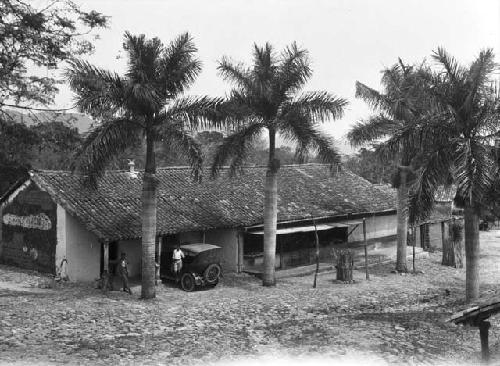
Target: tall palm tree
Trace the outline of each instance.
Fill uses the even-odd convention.
[[[66,76],[72,89],[76,94],[76,104],[80,111],[91,115],[102,122],[90,132],[77,156],[75,167],[86,173],[94,183],[102,175],[111,158],[131,146],[136,146],[139,140],[145,141],[146,148],[145,171],[143,177],[142,200],[142,298],[154,298],[156,214],[155,146],[160,143],[171,149],[181,150],[187,155],[195,178],[199,174],[202,162],[201,149],[191,135],[188,127],[194,127],[211,116],[218,101],[207,97],[179,97],[194,81],[201,70],[201,63],[195,56],[197,50],[190,36],[186,33],[179,36],[166,47],[162,43],[158,38],[148,39],[143,35],[135,36],[127,32],[124,37],[123,47],[128,59],[128,66],[124,76],[95,67],[84,61],[74,60],[66,72]]]
[[[421,114],[423,109],[420,84],[417,76],[423,65],[418,68],[406,65],[399,59],[399,63],[383,71],[382,82],[384,92],[379,92],[359,82],[356,82],[356,97],[363,99],[377,113],[366,120],[356,123],[346,136],[353,146],[360,146],[371,142],[380,141],[377,151],[384,154],[385,158],[398,159],[398,170],[395,175],[395,185],[397,189],[397,249],[396,272],[407,272],[406,252],[407,246],[408,214],[408,180],[412,173],[411,164],[415,154],[415,145],[408,135],[400,133],[402,129]],[[391,137],[389,145],[385,139]],[[389,156],[385,155],[389,152]]]
[[[482,50],[469,67],[460,66],[443,48],[439,48],[432,56],[442,70],[436,73],[427,73],[422,75],[429,87],[429,93],[436,103],[431,118],[426,118],[409,127],[407,133],[419,138],[424,154],[415,186],[415,193],[411,199],[413,206],[421,206],[417,211],[425,215],[431,210],[435,189],[446,176],[451,176],[457,186],[455,202],[464,208],[464,219],[466,263],[466,301],[476,300],[479,295],[479,212],[488,202],[488,194],[495,185],[495,179],[498,175],[498,166],[496,162],[494,149],[490,146],[493,138],[500,136],[500,98],[492,82],[492,76],[497,67],[494,61],[494,55],[492,49]]]
[[[236,126],[234,133],[225,138],[216,153],[211,171],[215,176],[226,162],[230,160],[230,171],[232,175],[243,165],[249,145],[263,133],[267,133],[269,140],[269,152],[265,184],[264,219],[264,261],[263,286],[271,286],[275,284],[275,266],[277,211],[277,180],[280,163],[275,154],[277,134],[296,145],[296,157],[300,162],[305,160],[309,151],[314,150],[323,161],[333,165],[340,161],[339,156],[332,144],[333,140],[319,131],[319,123],[331,118],[336,119],[342,116],[347,101],[323,91],[299,93],[312,74],[306,50],[298,48],[295,43],[284,49],[280,54],[276,54],[270,44],[266,43],[263,48],[254,44],[252,68],[239,63],[234,63],[225,57],[219,62],[218,70],[223,78],[233,83],[234,87],[228,95],[225,111],[227,117]]]

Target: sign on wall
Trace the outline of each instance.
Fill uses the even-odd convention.
[[[55,273],[55,253],[57,241],[57,206],[48,193],[41,190],[34,184],[29,184],[25,189],[19,192],[17,196],[4,207],[0,216],[2,250],[1,260],[6,263],[42,272]]]
[[[7,225],[23,227],[23,228],[45,230],[50,230],[52,226],[50,219],[45,213],[41,213],[36,215],[20,216],[12,214],[7,214],[3,216],[3,223]]]

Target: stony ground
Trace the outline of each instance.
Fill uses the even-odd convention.
[[[372,267],[370,281],[364,280],[364,271],[355,271],[355,284],[334,283],[334,273],[320,273],[317,289],[312,289],[312,276],[281,279],[275,288],[263,288],[255,278],[244,275],[226,276],[215,289],[186,293],[172,286],[160,285],[157,289],[157,300],[144,301],[137,298],[141,288],[137,287],[133,296],[118,291],[105,295],[91,286],[64,285],[53,289],[37,288],[45,280],[35,274],[0,265],[0,364],[140,364],[199,365],[203,364],[250,365],[278,364],[299,365],[345,364],[393,365],[441,365],[474,364],[479,358],[480,344],[477,330],[454,326],[445,322],[452,312],[464,309],[464,270],[440,266],[441,252],[417,260],[416,267],[424,273],[403,276],[390,273],[393,263]],[[482,232],[482,300],[499,295],[500,265],[500,231]],[[494,361],[500,363],[500,319],[493,319],[490,338]]]

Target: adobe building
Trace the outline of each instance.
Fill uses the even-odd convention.
[[[142,172],[130,171],[109,171],[100,179],[97,189],[87,187],[82,176],[62,171],[32,171],[29,178],[11,189],[9,193],[0,199],[0,261],[52,274],[63,259],[67,259],[69,279],[73,281],[92,281],[100,276],[105,262],[117,260],[121,252],[126,252],[130,263],[130,277],[140,275],[141,257],[141,200]],[[278,269],[312,263],[314,259],[314,229],[319,233],[322,259],[328,260],[334,246],[344,243],[355,246],[363,241],[361,219],[366,218],[367,239],[371,242],[394,241],[396,233],[395,195],[387,190],[381,189],[347,170],[336,171],[323,164],[286,165],[279,170],[278,187],[278,220],[276,265]],[[263,212],[265,167],[247,167],[236,177],[228,177],[228,171],[223,171],[218,179],[210,179],[207,170],[201,183],[193,182],[190,168],[182,167],[158,168],[157,254],[162,255],[167,247],[180,243],[206,242],[223,247],[223,269],[229,272],[261,267],[263,247]]]

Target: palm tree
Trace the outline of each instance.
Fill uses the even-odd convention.
[[[142,200],[142,298],[155,298],[155,251],[156,217],[155,146],[160,143],[172,150],[182,151],[186,154],[191,165],[194,177],[198,177],[202,165],[201,150],[186,126],[194,127],[211,116],[218,101],[205,97],[177,97],[192,84],[201,70],[201,62],[194,57],[197,50],[190,36],[186,33],[179,36],[166,47],[162,43],[158,38],[148,39],[143,35],[135,36],[125,32],[123,47],[128,59],[128,66],[124,76],[95,67],[84,61],[74,60],[66,72],[66,76],[72,89],[76,94],[76,104],[80,111],[91,115],[102,122],[90,132],[77,156],[75,167],[87,174],[94,183],[103,174],[106,167],[112,158],[129,147],[136,146],[138,141],[145,140],[146,148],[145,171],[143,177]]]
[[[477,300],[479,293],[479,212],[488,202],[488,194],[494,186],[498,171],[494,150],[490,145],[494,137],[500,136],[500,99],[491,79],[496,68],[492,49],[482,50],[469,67],[460,66],[442,47],[432,54],[441,69],[439,73],[427,73],[422,75],[429,87],[429,93],[436,103],[431,118],[424,119],[409,127],[407,133],[419,138],[424,155],[415,185],[416,189],[411,201],[413,206],[419,206],[418,212],[426,216],[432,207],[435,188],[450,175],[457,186],[455,202],[464,208],[464,218],[466,265],[466,301]]]
[[[377,113],[366,120],[356,123],[346,136],[353,146],[361,146],[371,142],[379,141],[390,137],[390,145],[387,141],[382,141],[378,146],[377,151],[385,158],[400,160],[394,183],[397,188],[397,249],[396,272],[407,272],[406,252],[407,246],[408,214],[408,180],[412,174],[411,164],[415,154],[414,142],[406,135],[400,133],[402,129],[422,113],[421,87],[417,76],[422,66],[418,69],[404,64],[400,59],[399,63],[390,68],[383,71],[382,84],[384,88],[383,94],[359,82],[356,82],[356,97],[363,99]]]
[[[235,131],[223,140],[215,155],[212,170],[214,176],[226,162],[230,160],[230,173],[234,175],[243,164],[250,144],[264,132],[268,134],[269,142],[269,151],[265,184],[264,219],[264,261],[263,286],[271,286],[275,284],[275,264],[277,213],[277,179],[280,163],[275,155],[277,134],[296,145],[296,158],[300,161],[304,161],[311,150],[316,151],[321,160],[333,165],[340,161],[339,156],[333,146],[331,138],[321,133],[318,128],[319,123],[329,118],[334,119],[341,117],[347,102],[324,91],[299,93],[312,74],[306,50],[298,48],[295,43],[284,49],[280,54],[276,54],[270,44],[266,43],[264,47],[253,46],[253,65],[249,68],[239,63],[234,63],[225,57],[219,62],[218,70],[223,78],[233,83],[234,87],[228,95],[225,111],[227,119],[231,121],[235,127]]]

